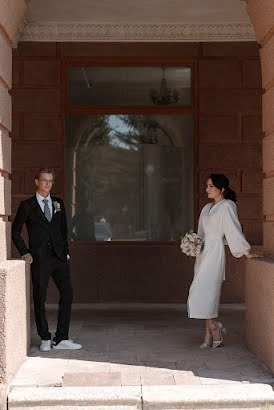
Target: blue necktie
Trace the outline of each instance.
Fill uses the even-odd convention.
[[[45,216],[49,223],[50,221],[51,223],[51,216],[50,209],[48,203],[48,199],[43,199],[44,205],[45,203],[44,212]]]

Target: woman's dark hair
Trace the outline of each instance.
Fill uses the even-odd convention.
[[[209,178],[211,179],[214,186],[221,190],[224,188],[224,198],[232,200],[234,202],[236,202],[236,194],[229,186],[229,180],[225,175],[221,174],[211,174]]]

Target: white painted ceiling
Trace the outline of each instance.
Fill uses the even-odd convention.
[[[250,23],[249,18],[245,9],[246,3],[240,0],[31,0],[28,5],[25,17],[26,23],[64,22],[95,23],[192,23]]]

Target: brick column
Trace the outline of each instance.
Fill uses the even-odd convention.
[[[1,325],[0,340],[0,399],[7,393],[5,388],[24,359],[26,354],[28,342],[29,304],[29,275],[23,261],[9,260],[11,243],[10,232],[11,228],[8,219],[11,213],[11,182],[10,178],[11,168],[11,140],[9,135],[11,128],[12,103],[10,94],[12,70],[12,53],[11,46],[16,34],[17,28],[24,14],[26,7],[25,0],[0,0],[0,8],[1,12],[0,19],[0,321]]]
[[[263,190],[263,202],[264,224],[263,230],[264,242],[264,254],[273,257],[261,260],[248,260],[246,268],[246,335],[248,347],[274,372],[274,322],[273,317],[274,301],[273,297],[274,271],[273,256],[274,258],[274,5],[273,0],[247,0],[247,11],[254,28],[255,34],[258,42],[261,46],[260,52],[262,73],[262,86],[264,90],[262,101],[262,111],[264,136],[263,145],[263,169],[264,173]]]
[[[274,5],[273,0],[262,0],[259,2],[255,0],[249,0],[247,4],[247,11],[254,28],[257,40],[261,47],[260,51],[262,74],[262,86],[264,90],[262,101],[263,129],[265,137],[263,143],[263,160],[264,182],[263,186],[264,192],[264,204],[263,208],[265,221],[264,222],[264,250],[266,255],[274,256],[274,165]]]

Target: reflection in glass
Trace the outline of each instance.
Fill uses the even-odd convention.
[[[119,67],[69,66],[69,83],[68,87],[69,101],[69,105],[110,106],[154,106],[152,94],[159,91],[163,85],[163,67]],[[167,99],[161,103],[170,104],[177,106],[188,106],[192,104],[191,97],[191,67],[164,67],[164,77],[168,88],[178,92],[179,100],[171,103],[172,99]]]
[[[66,161],[66,201],[70,239],[76,241],[144,240],[161,241],[177,240],[188,229],[193,228],[194,190],[193,168],[194,150],[193,125],[193,115],[67,115]]]

